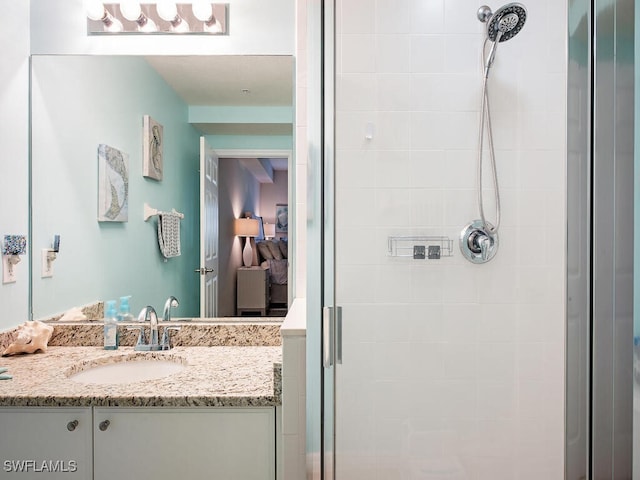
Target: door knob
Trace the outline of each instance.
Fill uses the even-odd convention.
[[[78,420],[74,420],[67,423],[67,430],[71,432],[75,430],[77,427],[79,423]]]
[[[99,430],[102,431],[106,431],[108,428],[110,424],[110,422],[109,420],[105,420],[99,423]]]
[[[214,269],[207,268],[205,267],[201,267],[203,268],[195,269],[195,270],[196,273],[200,273],[202,275],[207,275],[205,274],[210,273],[214,272]]]

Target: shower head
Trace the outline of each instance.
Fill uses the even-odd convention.
[[[503,42],[508,40],[515,36],[521,30],[525,23],[527,14],[526,8],[522,4],[513,2],[499,8],[496,12],[492,12],[488,6],[482,6],[478,11],[478,19],[485,23],[488,22],[487,29],[487,34],[490,40],[494,42]]]

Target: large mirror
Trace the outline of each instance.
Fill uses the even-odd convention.
[[[276,205],[295,204],[288,196],[288,170],[293,142],[293,59],[287,56],[155,57],[117,56],[32,56],[31,109],[31,200],[33,261],[31,275],[31,310],[33,319],[47,319],[74,307],[131,295],[132,314],[147,304],[160,310],[169,296],[178,297],[180,305],[174,314],[180,317],[200,317],[200,275],[194,271],[200,267],[200,140],[202,136],[214,150],[254,152],[253,158],[219,158],[217,316],[236,315],[236,271],[242,264],[242,239],[234,236],[233,221],[249,211],[267,223],[276,222]],[[159,233],[157,216],[144,220],[144,204],[163,212],[177,211],[185,216],[179,221],[180,256],[165,258],[161,251]],[[161,149],[162,178],[144,171],[145,153]],[[117,221],[98,221],[100,197],[104,214],[118,212]],[[60,235],[60,249],[54,256],[45,250],[52,248],[55,235]],[[105,176],[120,175],[115,182],[104,182]],[[127,165],[127,176],[121,176],[121,165]],[[145,115],[151,120],[145,136]],[[286,152],[269,159],[268,152]],[[128,196],[125,209],[122,201],[125,188]],[[286,239],[286,230],[275,234]]]

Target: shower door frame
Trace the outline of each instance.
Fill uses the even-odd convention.
[[[577,0],[570,4],[569,18],[573,20],[569,32],[568,105],[567,240],[567,339],[565,439],[566,443],[565,476],[567,480],[592,479],[632,479],[633,371],[633,228],[634,222],[633,113],[633,54],[633,22],[629,32],[629,18],[633,19],[633,0]]]

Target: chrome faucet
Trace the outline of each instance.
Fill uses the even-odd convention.
[[[139,322],[150,321],[150,332],[148,344],[146,341],[145,330],[144,325],[127,327],[130,330],[139,330],[139,335],[134,350],[139,351],[158,351],[171,349],[171,342],[170,331],[178,331],[181,327],[173,326],[169,326],[165,327],[162,342],[159,342],[159,337],[158,318],[155,309],[151,306],[146,306],[141,311],[138,317]],[[166,302],[171,307],[172,299],[177,303],[176,297],[172,297]]]
[[[160,350],[158,328],[158,318],[155,309],[151,306],[146,306],[141,311],[138,317],[138,321],[143,322],[150,321],[150,330],[149,341],[147,345],[136,345],[136,350]],[[144,327],[140,328],[144,330]]]
[[[170,321],[171,319],[171,308],[174,307],[174,308],[179,306],[179,303],[176,297],[172,296],[170,296],[167,300],[164,306],[163,319],[163,321]]]

